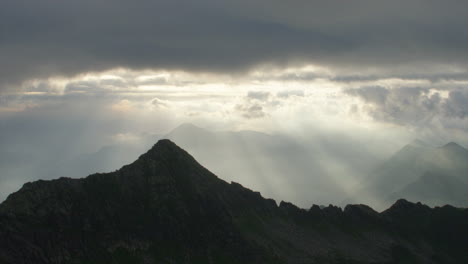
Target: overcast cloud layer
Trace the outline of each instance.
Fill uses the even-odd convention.
[[[29,1],[25,0],[4,0],[0,5],[0,82],[11,84],[27,79],[105,70],[117,67],[124,67],[136,69],[151,68],[234,73],[244,72],[254,66],[261,64],[272,64],[281,65],[300,63],[320,64],[342,69],[365,70],[379,70],[389,74],[402,74],[397,66],[404,66],[413,72],[404,72],[407,76],[424,73],[445,65],[466,68],[468,60],[468,2],[455,0],[441,1],[378,1],[370,0],[348,1],[278,1],[255,0],[217,1],[211,0],[189,1],[176,0],[168,1],[129,1],[85,0],[81,1],[57,0]]]

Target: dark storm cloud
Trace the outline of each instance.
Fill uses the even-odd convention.
[[[404,80],[427,80],[433,83],[441,82],[446,81],[468,81],[468,71],[465,72],[451,73],[450,72],[424,73],[419,72],[415,73],[400,73],[396,72],[383,74],[357,75],[342,75],[331,78],[329,78],[333,81],[346,83],[357,82],[367,82],[376,81],[389,78],[392,78]]]
[[[241,72],[260,63],[270,63],[282,65],[295,62],[310,62],[334,67],[379,68],[388,69],[403,64],[421,65],[430,63],[459,65],[466,66],[468,59],[468,1],[374,1],[370,0],[352,1],[217,1],[211,0],[189,1],[176,0],[170,1],[131,1],[85,0],[81,1],[57,0],[30,1],[24,0],[4,0],[0,5],[0,80],[4,85],[36,77],[47,77],[57,75],[71,75],[83,72],[103,70],[116,67],[127,67],[135,69],[157,68],[202,71]]]
[[[465,129],[466,119],[468,116],[468,90],[461,88],[449,88],[443,91],[448,93],[448,96],[441,96],[441,91],[427,88],[413,87],[387,88],[377,86],[373,87],[364,87],[357,89],[346,90],[346,94],[359,97],[371,107],[364,108],[373,118],[379,121],[384,121],[404,125],[425,127],[433,125],[433,120],[436,119],[446,125],[455,121],[460,129]]]

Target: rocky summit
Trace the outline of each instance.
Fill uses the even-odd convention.
[[[56,180],[27,183],[17,192],[10,195],[0,206],[0,264],[95,263],[312,263],[468,263],[468,210],[448,206],[431,208],[422,204],[400,200],[388,209],[380,213],[365,205],[348,205],[343,209],[334,206],[322,207],[313,204],[309,210],[301,209],[288,202],[281,202],[278,206],[274,200],[264,198],[257,192],[252,191],[234,182],[230,184],[220,179],[196,162],[194,158],[169,140],[162,140],[131,164],[111,173],[94,174],[82,179],[61,178]]]

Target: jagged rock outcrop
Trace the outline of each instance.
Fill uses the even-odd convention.
[[[0,264],[53,263],[466,263],[468,259],[468,210],[451,207],[433,208],[401,200],[384,212],[378,213],[364,205],[350,205],[343,209],[331,205],[322,209],[313,205],[310,210],[301,209],[290,203],[282,202],[277,206],[276,202],[248,189],[237,183],[226,183],[201,166],[187,153],[168,140],[161,140],[150,150],[133,163],[111,173],[91,175],[83,179],[62,178],[51,181],[39,181],[25,184],[21,190],[11,195],[0,206]]]

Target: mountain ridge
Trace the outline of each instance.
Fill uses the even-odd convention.
[[[436,182],[441,183],[445,186],[456,186],[456,182],[460,182],[464,185],[468,184],[468,150],[453,141],[439,147],[431,147],[416,140],[406,145],[380,166],[373,172],[369,174],[367,178],[355,193],[355,197],[349,200],[369,203],[378,208],[383,208],[389,206],[398,198],[405,198],[420,201],[424,201],[433,206],[448,203],[454,203],[459,206],[468,206],[466,199],[452,200],[450,192],[458,192],[455,196],[462,197],[464,192],[459,188],[452,188],[452,190],[442,190]],[[424,176],[428,174],[438,174],[438,181],[429,181]],[[415,189],[433,190],[432,196],[424,195]]]
[[[27,183],[17,192],[11,195],[0,206],[0,263],[167,263],[390,263],[457,263],[468,259],[464,251],[468,236],[468,210],[449,207],[431,208],[401,200],[393,207],[380,213],[365,205],[348,205],[344,209],[331,205],[322,209],[315,204],[307,211],[283,200],[278,206],[274,200],[263,198],[260,193],[252,191],[235,182],[228,183],[220,179],[203,167],[188,153],[168,140],[161,140],[134,162],[114,172],[94,174],[82,179],[61,178],[56,180]],[[455,235],[450,237],[441,236],[440,232]],[[436,241],[445,242],[448,248]]]

